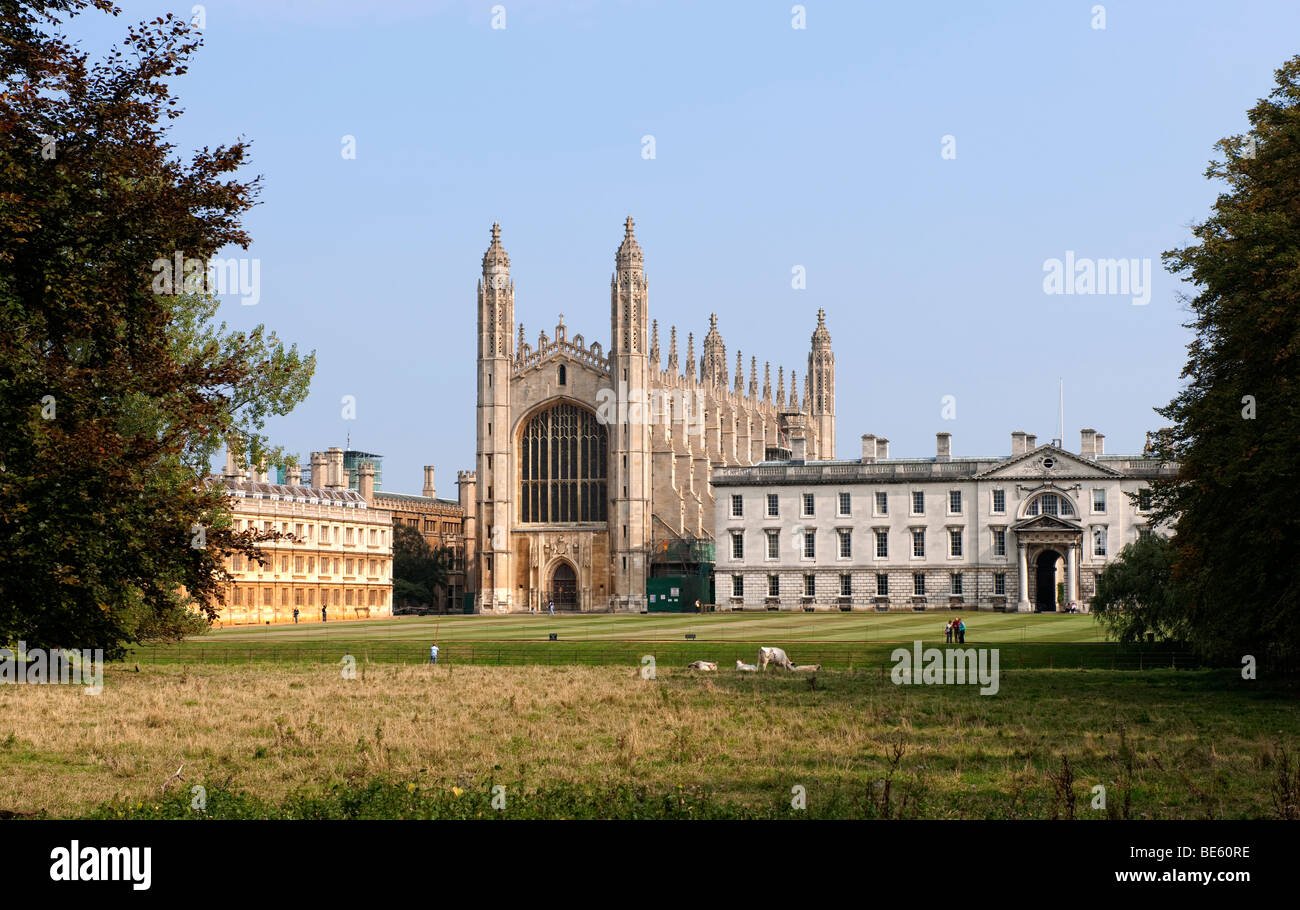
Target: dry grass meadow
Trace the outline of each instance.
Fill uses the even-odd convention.
[[[657,680],[643,680],[634,667],[521,667],[362,665],[352,681],[327,665],[110,666],[99,697],[60,686],[0,686],[0,814],[80,816],[108,802],[147,803],[197,784],[277,801],[296,791],[385,780],[430,789],[506,784],[525,799],[532,788],[643,786],[654,792],[698,786],[735,805],[786,807],[793,785],[805,786],[810,813],[833,793],[892,817],[1106,817],[1088,806],[1092,785],[1107,785],[1111,816],[1130,810],[1132,817],[1276,817],[1281,747],[1295,753],[1300,736],[1293,693],[1235,682],[1219,671],[1004,671],[999,695],[982,697],[971,687],[895,687],[879,670],[822,672],[813,685],[805,675],[702,674],[661,668]],[[182,779],[165,783],[183,764]]]

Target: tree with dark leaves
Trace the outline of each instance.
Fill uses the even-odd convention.
[[[1208,219],[1194,227],[1195,243],[1165,254],[1166,268],[1196,285],[1196,295],[1189,300],[1195,334],[1182,375],[1187,385],[1168,406],[1157,411],[1173,424],[1150,438],[1155,455],[1180,467],[1177,476],[1152,483],[1155,523],[1176,526],[1172,565],[1174,598],[1190,643],[1203,655],[1236,663],[1247,653],[1292,662],[1300,655],[1300,564],[1295,551],[1300,538],[1300,392],[1300,59],[1297,55],[1276,71],[1275,89],[1248,111],[1250,131],[1217,142],[1222,158],[1211,163],[1206,176],[1226,183]]]
[[[213,323],[216,304],[204,282],[159,285],[160,261],[207,262],[224,247],[250,243],[239,220],[255,202],[259,182],[237,177],[249,154],[246,141],[199,150],[184,162],[167,140],[168,124],[181,114],[168,83],[181,75],[201,42],[187,23],[169,15],[130,28],[120,48],[93,63],[58,30],[88,7],[113,16],[119,12],[108,0],[0,0],[0,410],[0,644],[22,640],[30,647],[102,648],[113,658],[132,640],[173,637],[193,628],[194,617],[215,617],[228,578],[223,565],[232,552],[256,558],[262,534],[233,531],[225,494],[205,482],[210,459],[228,438],[240,438],[255,460],[280,460],[262,433],[267,416],[285,413],[305,397],[315,362],[262,329],[242,334]]]

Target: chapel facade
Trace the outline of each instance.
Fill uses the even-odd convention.
[[[750,358],[747,382],[743,354],[736,351],[734,374],[714,313],[697,359],[694,334],[687,334],[684,360],[679,359],[677,328],[671,326],[665,363],[657,321],[651,319],[643,254],[629,216],[611,277],[609,343],[570,333],[561,316],[552,336],[542,330],[531,344],[515,313],[515,289],[499,226],[494,223],[477,290],[477,448],[473,553],[477,612],[521,612],[540,609],[638,612],[646,608],[646,582],[657,554],[704,542],[709,553],[714,532],[712,474],[716,468],[751,465],[788,455],[791,436],[797,434],[814,458],[835,458],[835,363],[824,313],[819,311],[810,346],[801,398],[796,371],[779,368],[774,391],[770,363],[765,363],[760,386],[756,356]]]

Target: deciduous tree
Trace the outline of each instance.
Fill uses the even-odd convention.
[[[1195,243],[1164,254],[1168,270],[1194,283],[1197,294],[1188,301],[1195,335],[1183,373],[1187,385],[1168,406],[1157,411],[1173,425],[1151,437],[1156,455],[1180,466],[1178,477],[1153,483],[1155,521],[1176,524],[1172,569],[1176,605],[1190,640],[1201,652],[1235,662],[1246,652],[1293,660],[1300,655],[1300,570],[1295,548],[1300,536],[1300,308],[1300,58],[1294,57],[1277,70],[1274,90],[1248,111],[1250,131],[1217,142],[1222,158],[1211,163],[1206,176],[1226,184],[1207,219],[1194,227]]]
[[[262,432],[267,415],[284,413],[304,397],[315,362],[261,329],[245,334],[214,323],[216,308],[205,287],[156,292],[157,262],[180,256],[205,262],[224,247],[250,243],[239,220],[255,202],[259,181],[240,178],[250,150],[245,140],[197,151],[184,161],[168,141],[168,124],[181,113],[170,87],[201,43],[186,22],[169,15],[129,28],[121,47],[94,63],[58,31],[87,6],[117,16],[106,0],[3,0],[0,34],[0,555],[0,642],[22,639],[31,647],[102,647],[115,656],[127,641],[182,632],[191,602],[211,618],[221,601],[227,554],[257,555],[257,534],[232,530],[225,496],[203,482],[211,456],[229,437],[241,436],[256,454],[270,449]]]

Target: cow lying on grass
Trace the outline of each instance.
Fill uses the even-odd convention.
[[[739,658],[736,662],[736,670],[739,672],[756,672],[757,668],[755,665],[743,663]]]
[[[757,667],[758,671],[763,671],[770,664],[790,670],[796,669],[783,649],[774,647],[760,647]]]
[[[697,660],[692,662],[688,666],[689,669],[701,671],[717,671],[717,663],[712,661]]]

